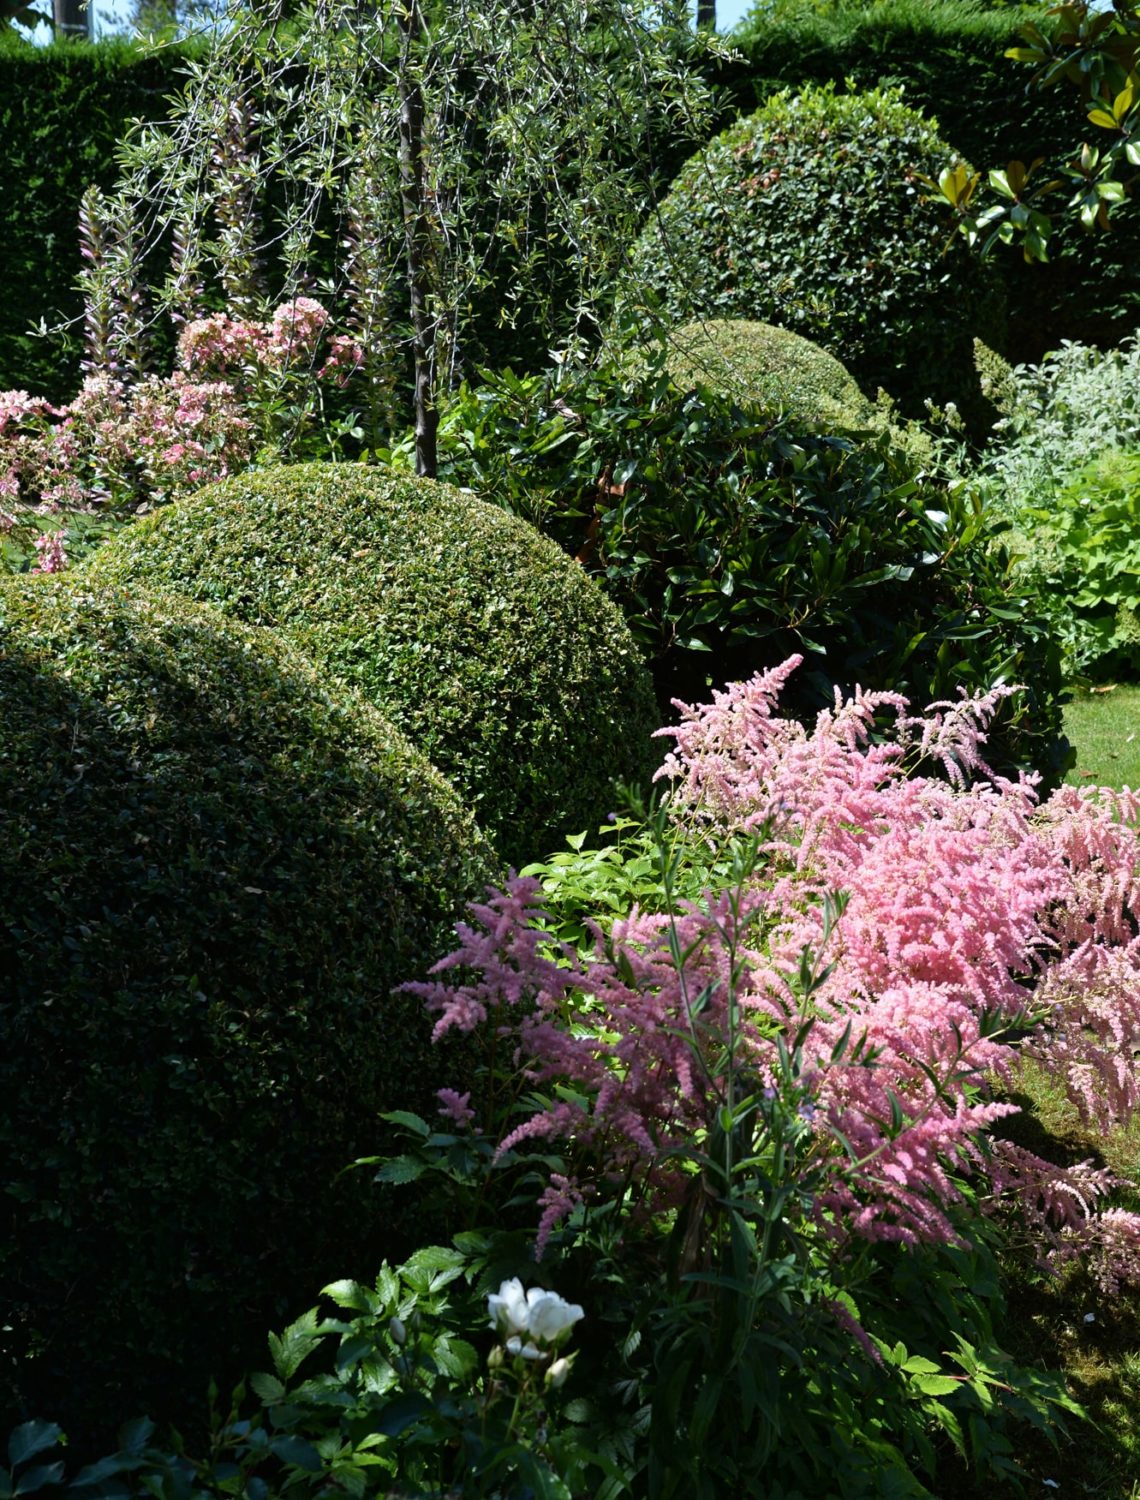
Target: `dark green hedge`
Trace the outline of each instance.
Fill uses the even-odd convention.
[[[0,389],[22,388],[58,401],[70,400],[78,387],[82,329],[78,322],[69,336],[44,339],[27,331],[43,319],[49,326],[80,317],[83,305],[75,284],[82,266],[79,250],[78,213],[81,195],[92,182],[109,189],[116,177],[115,148],[133,118],[158,119],[166,113],[165,99],[176,90],[188,49],[173,47],[151,57],[127,42],[64,43],[38,47],[0,36],[0,136],[5,146],[0,185]]]
[[[1004,48],[1015,43],[1019,18],[1041,19],[1041,7],[988,9],[969,0],[878,0],[872,5],[839,4],[825,9],[806,5],[776,19],[759,14],[732,39],[742,58],[719,71],[728,109],[750,112],[780,88],[832,81],[839,89],[902,86],[908,104],[938,121],[941,135],[976,167],[988,168],[1018,157],[1028,163],[1040,155],[1056,156],[1095,134],[1072,88],[1025,93],[1032,70],[1003,57]],[[1018,248],[1000,250],[995,259],[1006,283],[1009,322],[1007,354],[1016,361],[1035,359],[1065,338],[1103,344],[1117,342],[1140,322],[1140,207],[1133,203],[1114,213],[1112,233],[1089,238],[1076,224],[1066,223],[1055,244],[1051,265],[1026,265]],[[1062,210],[1066,194],[1057,194],[1056,207]]]
[[[257,1351],[266,1317],[299,1312],[298,1291],[355,1268],[362,1273],[417,1232],[364,1177],[337,1178],[343,1166],[378,1147],[378,1110],[433,1107],[433,1087],[454,1082],[458,1059],[434,1053],[421,1006],[390,991],[446,951],[449,925],[498,867],[451,787],[371,707],[333,690],[281,640],[183,600],[39,578],[0,584],[0,1330],[0,1414],[60,1419],[76,1439],[129,1413],[200,1409],[211,1373],[224,1380]]]
[[[282,626],[318,662],[378,703],[452,781],[505,858],[518,866],[541,855],[561,834],[595,826],[612,806],[612,781],[646,776],[653,763],[650,735],[656,723],[649,674],[619,612],[581,568],[525,522],[449,487],[371,466],[310,464],[264,470],[215,485],[117,535],[88,565],[94,580],[151,580],[185,591],[248,621]]]

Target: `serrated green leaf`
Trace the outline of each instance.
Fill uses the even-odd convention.
[[[963,1382],[956,1378],[939,1374],[918,1375],[912,1383],[920,1391],[925,1395],[936,1396],[948,1395],[960,1389]]]
[[[266,1404],[271,1404],[282,1401],[286,1394],[286,1387],[280,1380],[265,1372],[258,1372],[250,1376],[250,1385],[256,1395]]]

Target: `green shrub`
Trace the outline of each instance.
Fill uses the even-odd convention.
[[[284,627],[323,666],[359,688],[451,779],[503,854],[512,863],[533,857],[562,832],[594,825],[608,810],[614,778],[637,778],[649,770],[653,707],[648,673],[618,613],[591,581],[532,528],[450,488],[366,466],[300,465],[251,473],[201,492],[122,533],[92,560],[92,577],[101,580],[145,579],[176,587],[251,622]]]
[[[724,132],[687,164],[633,250],[630,297],[657,296],[670,316],[757,319],[776,323],[817,342],[843,362],[866,392],[884,388],[907,416],[921,416],[927,397],[941,406],[952,400],[970,421],[979,395],[972,357],[973,337],[1001,344],[1004,310],[997,275],[958,244],[945,248],[949,231],[944,216],[919,189],[918,174],[935,177],[953,154],[930,123],[889,90],[839,96],[830,87],[777,94],[758,112]]]
[[[179,599],[38,578],[0,583],[0,1099],[0,1410],[59,1418],[77,1439],[113,1415],[194,1410],[210,1374],[231,1375],[266,1319],[295,1311],[297,1290],[357,1267],[363,1272],[413,1230],[404,1211],[337,1173],[376,1141],[378,1110],[430,1102],[439,1068],[418,1003],[389,992],[437,956],[449,923],[495,868],[486,844],[447,783],[370,707],[328,688],[285,643]]]
[[[1140,666],[1140,452],[1107,451],[1099,455],[1066,485],[1054,503],[1027,511],[1023,521],[1032,528],[1033,544],[1026,557],[1027,571],[1054,612],[1070,670],[1081,674],[1105,668],[1134,675]]]
[[[1007,704],[989,744],[996,764],[1035,766],[1054,781],[1064,768],[1068,751],[1061,737],[1059,657],[1034,594],[1020,586],[988,515],[959,491],[918,480],[912,459],[884,434],[865,440],[823,431],[763,408],[742,406],[707,388],[683,391],[664,373],[577,369],[565,364],[553,373],[521,379],[508,372],[456,397],[441,423],[441,472],[532,521],[588,565],[624,610],[633,632],[651,658],[661,707],[675,696],[700,702],[707,690],[803,651],[808,659],[790,687],[794,710],[809,715],[831,701],[834,686],[899,689],[917,705],[1002,681],[1026,683],[1030,691]]]
[[[830,83],[847,91],[899,86],[911,108],[939,121],[940,133],[954,151],[983,168],[1003,166],[1012,159],[1066,162],[1089,131],[1085,107],[1074,88],[1028,89],[1033,69],[1005,58],[1006,48],[1024,43],[1017,30],[1029,19],[1047,30],[1053,22],[1041,4],[995,6],[971,0],[831,0],[824,4],[795,0],[785,5],[758,4],[733,36],[734,60],[717,68],[716,79],[740,112],[751,112],[777,90]],[[993,264],[1007,291],[1009,329],[1004,351],[1016,362],[1036,361],[1066,338],[1104,346],[1117,342],[1140,323],[1140,260],[1135,251],[1140,208],[1134,197],[1113,211],[1113,233],[1088,236],[1074,217],[1060,214],[1047,265],[1027,264],[1018,247],[998,250]]]
[[[802,421],[843,428],[869,427],[878,413],[841,362],[807,339],[774,325],[738,319],[716,319],[686,324],[670,333],[666,341],[665,368],[679,386],[702,384],[724,392],[740,402],[780,408]]]

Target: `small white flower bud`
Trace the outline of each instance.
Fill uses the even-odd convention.
[[[403,1322],[397,1315],[389,1320],[388,1331],[394,1343],[399,1347],[404,1347],[407,1337],[407,1331]]]
[[[546,1373],[545,1378],[546,1384],[555,1389],[562,1388],[570,1372],[572,1361],[568,1358],[562,1357],[554,1361]]]

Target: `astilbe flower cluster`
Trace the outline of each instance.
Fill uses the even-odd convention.
[[[528,1084],[570,1084],[498,1143],[502,1153],[530,1139],[559,1138],[592,1176],[553,1182],[543,1197],[543,1235],[574,1202],[608,1182],[638,1180],[658,1208],[677,1203],[691,1181],[679,1161],[710,1133],[725,1096],[728,1022],[738,1027],[733,1066],[772,1095],[781,1079],[778,1048],[810,1021],[797,1087],[812,1129],[813,1213],[821,1230],[836,1239],[952,1242],[951,1213],[963,1175],[974,1174],[990,1212],[1014,1203],[1047,1261],[1087,1252],[1106,1290],[1140,1279],[1140,1218],[1097,1205],[1116,1184],[1112,1174],[1086,1163],[1060,1169],[988,1130],[1016,1108],[998,1096],[1028,1055],[1063,1081],[1078,1109],[1101,1125],[1128,1118],[1136,1105],[1140,1010],[1138,799],[1130,793],[1064,788],[1040,804],[1032,777],[1012,781],[989,774],[983,758],[985,726],[1005,689],[912,714],[899,695],[860,692],[820,714],[812,731],[777,714],[779,691],[800,658],[682,711],[660,777],[672,783],[672,814],[717,839],[749,833],[760,842],[760,860],[746,890],[708,892],[703,903],[663,916],[634,912],[596,936],[592,956],[551,948],[538,881],[515,877],[458,928],[459,945],[415,991],[435,1016],[435,1035],[487,1026],[510,1038]],[[796,978],[804,954],[825,948],[829,967],[805,1003]],[[846,904],[828,932],[826,896],[846,892]]]

